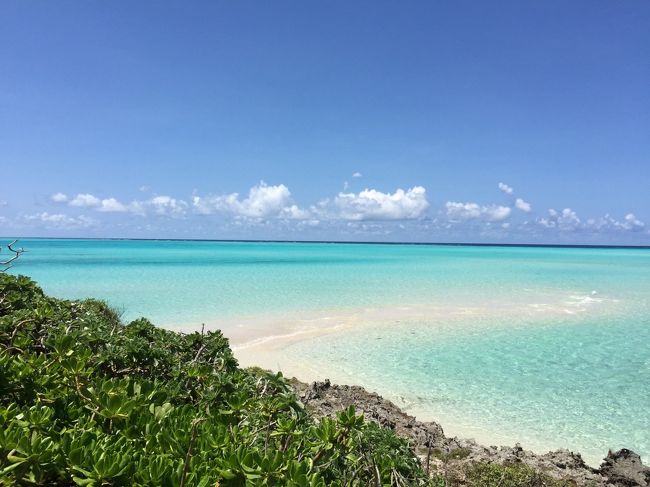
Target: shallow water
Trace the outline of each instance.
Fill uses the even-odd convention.
[[[650,341],[650,320],[645,316],[624,325],[615,315],[595,319],[556,318],[551,322],[528,322],[524,319],[510,326],[489,320],[453,331],[437,329],[429,323],[414,323],[386,326],[361,333],[349,332],[342,336],[327,336],[289,346],[288,353],[310,358],[312,368],[327,370],[332,379],[346,382],[353,379],[375,390],[381,390],[396,403],[422,420],[438,420],[449,434],[474,438],[486,444],[513,444],[520,441],[527,448],[539,451],[567,447],[581,452],[587,461],[597,465],[609,448],[632,448],[648,459],[650,451],[650,353],[647,345]]]
[[[650,251],[641,249],[438,246],[156,241],[25,240],[20,243],[28,250],[13,271],[32,276],[51,294],[65,298],[100,297],[123,311],[125,320],[144,315],[169,328],[205,323],[224,326],[238,319],[255,320],[261,334],[275,335],[278,330],[264,322],[274,323],[286,316],[321,316],[358,310],[392,310],[384,319],[367,318],[371,323],[352,322],[344,331],[291,344],[285,351],[308,362],[314,370],[377,390],[423,418],[440,420],[447,431],[501,443],[523,442],[524,446],[540,450],[564,446],[584,453],[593,463],[609,449],[627,446],[650,458]]]

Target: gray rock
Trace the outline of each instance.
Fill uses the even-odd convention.
[[[299,398],[316,418],[331,416],[352,405],[368,419],[384,427],[394,430],[396,434],[408,440],[423,465],[460,471],[463,467],[473,463],[484,462],[503,464],[521,463],[557,479],[571,480],[578,486],[609,486],[626,487],[630,486],[650,487],[650,468],[643,466],[639,456],[630,450],[621,450],[615,453],[610,452],[598,470],[586,465],[580,454],[565,450],[558,450],[540,455],[523,449],[519,444],[512,447],[483,446],[472,440],[446,437],[441,426],[434,422],[421,422],[404,412],[391,402],[359,386],[335,385],[328,380],[306,384],[293,379],[292,383]]]
[[[412,441],[414,445],[427,446],[441,446],[445,439],[443,429],[436,423],[428,423],[420,422],[403,412],[391,402],[374,393],[370,393],[360,386],[333,385],[327,379],[323,382],[315,382],[309,385],[294,380],[294,387],[300,400],[306,405],[315,417],[333,416],[338,412],[353,404],[358,413],[363,412],[366,418],[382,426],[393,430],[399,435]]]
[[[622,449],[616,452],[609,452],[601,465],[600,472],[608,478],[608,484],[623,487],[628,487],[637,486],[646,487],[650,486],[650,469],[642,464],[639,455],[628,449]]]

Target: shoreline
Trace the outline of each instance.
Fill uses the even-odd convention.
[[[574,451],[566,444],[560,443],[553,445],[534,437],[520,434],[497,433],[494,427],[490,429],[487,425],[460,419],[440,410],[434,411],[428,408],[412,406],[406,398],[392,394],[385,390],[379,390],[349,375],[333,373],[303,361],[297,360],[288,353],[282,354],[282,364],[273,361],[278,358],[277,352],[266,353],[254,352],[243,355],[240,350],[232,349],[241,367],[260,368],[274,372],[281,372],[285,377],[302,384],[317,384],[322,382],[340,384],[340,387],[347,387],[373,391],[372,394],[379,394],[392,403],[403,414],[427,423],[436,423],[456,440],[473,444],[485,448],[481,445],[494,445],[500,448],[511,448],[511,445],[522,445],[534,456],[542,456],[550,452],[561,450]],[[580,450],[580,455],[586,466],[597,468],[608,452],[586,453]]]
[[[624,448],[614,452],[610,449],[596,465],[589,466],[580,454],[562,448],[542,453],[536,453],[524,449],[518,442],[513,446],[484,446],[473,440],[447,436],[439,422],[424,422],[405,412],[388,400],[376,393],[367,391],[364,387],[331,384],[329,380],[307,384],[294,378],[290,380],[296,394],[315,418],[333,417],[340,411],[352,406],[367,419],[393,431],[398,435],[408,440],[416,455],[426,471],[441,471],[455,475],[473,463],[522,464],[560,480],[570,480],[573,485],[588,487],[603,486],[650,487],[650,468],[643,465],[639,455],[632,451]]]
[[[408,414],[417,416],[420,420],[440,422],[456,437],[476,440],[477,444],[501,445],[521,442],[538,455],[569,444],[559,442],[554,444],[534,436],[525,436],[512,431],[508,434],[495,434],[498,430],[491,430],[479,422],[463,421],[442,411],[432,411],[375,386],[352,373],[336,372],[325,363],[315,362],[308,357],[297,355],[291,345],[315,340],[330,335],[345,336],[346,332],[397,326],[409,321],[417,322],[424,317],[428,317],[428,323],[434,322],[436,327],[453,331],[459,326],[469,326],[466,321],[468,317],[478,318],[525,317],[533,321],[548,322],[560,316],[579,325],[582,313],[591,310],[600,313],[607,313],[618,301],[597,296],[573,294],[566,295],[564,300],[553,303],[510,303],[496,307],[476,306],[389,306],[381,308],[370,307],[351,309],[323,311],[311,314],[298,312],[258,317],[223,320],[205,329],[219,329],[229,338],[234,353],[242,367],[257,367],[282,373],[287,377],[294,377],[303,382],[318,382],[328,377],[338,384],[355,384],[377,390],[395,403]],[[596,453],[583,453],[586,463],[596,467],[607,451]],[[196,326],[174,327],[175,331],[196,331]],[[509,328],[512,324],[503,324],[502,328]],[[477,324],[477,329],[482,328],[483,324]]]
[[[560,315],[579,322],[580,314],[593,308],[596,312],[608,312],[598,305],[603,301],[600,297],[571,295],[573,309],[567,310],[567,302],[553,303],[518,303],[499,307],[417,306],[409,306],[378,308],[360,308],[337,313],[332,311],[313,315],[296,313],[288,319],[286,315],[244,320],[226,320],[238,324],[233,326],[224,326],[224,322],[206,329],[219,328],[231,341],[232,349],[242,367],[259,367],[276,372],[280,371],[287,377],[295,377],[302,382],[316,382],[328,377],[337,383],[358,384],[367,388],[369,383],[349,373],[334,372],[327,364],[316,363],[308,357],[296,355],[295,350],[291,350],[292,345],[311,341],[327,335],[345,336],[345,333],[362,327],[372,330],[382,327],[396,326],[423,316],[435,316],[435,325],[452,331],[458,326],[467,326],[467,318],[503,317],[508,315],[536,320],[542,318],[547,322]],[[563,446],[562,443],[550,444],[546,441],[515,434],[497,434],[479,423],[464,421],[442,411],[432,411],[384,389],[380,391],[398,405],[403,410],[423,420],[442,422],[455,437],[472,438],[483,444],[511,444],[521,441],[538,454]],[[606,452],[586,454],[584,458],[592,465],[597,465]],[[178,331],[195,331],[196,327],[190,326]],[[277,330],[275,334],[268,334],[269,329]],[[512,325],[502,325],[506,329]]]

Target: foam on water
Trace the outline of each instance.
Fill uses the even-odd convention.
[[[20,243],[28,250],[13,271],[33,276],[49,294],[67,298],[98,297],[123,310],[127,320],[144,314],[160,325],[182,329],[202,323],[221,328],[233,339],[237,349],[278,368],[292,362],[299,373],[357,383],[383,393],[423,419],[439,419],[449,433],[457,433],[494,443],[521,443],[537,450],[566,447],[583,452],[594,463],[610,448],[627,446],[650,460],[650,311],[650,251],[638,249],[460,247],[375,245],[124,241],[25,240]]]

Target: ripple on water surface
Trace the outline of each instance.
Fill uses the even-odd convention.
[[[392,398],[420,416],[439,419],[447,430],[502,443],[521,441],[530,448],[568,447],[585,453],[590,462],[596,462],[609,448],[632,447],[650,461],[650,312],[650,251],[638,249],[598,249],[477,247],[158,241],[21,240],[27,251],[12,271],[34,277],[46,292],[63,298],[98,297],[121,309],[126,320],[145,315],[158,324],[170,327],[204,322],[219,327],[234,320],[252,324],[262,336],[279,334],[274,327],[283,316],[337,316],[351,310],[383,308],[403,311],[400,326],[347,327],[345,332],[294,344],[280,354],[295,354],[334,378],[362,384]],[[467,317],[468,326],[440,326],[424,311],[418,319],[416,311],[446,307],[462,309],[494,307],[493,317]],[[530,312],[509,313],[509,307]],[[265,329],[263,318],[274,316]],[[373,314],[355,313],[362,318]]]
[[[451,330],[424,323],[401,324],[323,337],[294,345],[288,350],[311,362],[312,367],[343,381],[355,380],[383,393],[420,419],[438,419],[449,433],[472,437],[490,444],[513,444],[521,441],[525,447],[542,451],[558,448],[568,448],[581,452],[589,463],[598,464],[609,449],[627,447],[639,452],[647,462],[650,457],[650,357],[650,321],[646,313],[622,316],[609,316],[554,319],[552,323],[519,321],[515,324],[486,321]]]

